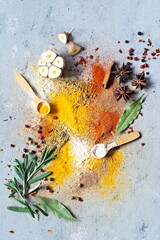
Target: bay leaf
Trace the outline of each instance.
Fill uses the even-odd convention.
[[[44,197],[40,196],[38,198],[39,203],[43,206],[43,207],[46,211],[46,212],[54,214],[56,217],[61,218],[68,220],[75,220],[75,219],[71,213],[63,204],[58,201],[54,199]]]
[[[140,98],[133,103],[131,104],[130,105],[124,112],[120,118],[118,123],[116,127],[116,134],[118,134],[125,130],[138,116],[138,115],[140,112],[144,98],[143,99],[144,93]]]

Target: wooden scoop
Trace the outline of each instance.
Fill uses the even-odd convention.
[[[108,144],[103,143],[101,144],[97,144],[93,147],[91,151],[94,157],[97,158],[102,158],[106,156],[109,150],[115,147],[120,146],[135,140],[139,138],[140,137],[140,133],[138,131],[134,131],[134,132],[127,134],[118,138],[115,142]]]
[[[42,115],[46,115],[50,112],[51,108],[49,103],[45,100],[40,99],[35,93],[31,87],[21,74],[17,73],[15,73],[14,76],[14,78],[21,88],[32,98],[36,105],[36,108],[37,112],[41,114]]]

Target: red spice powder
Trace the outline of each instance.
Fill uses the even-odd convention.
[[[103,80],[105,75],[105,71],[104,68],[101,63],[97,62],[96,63],[92,63],[91,66],[91,75],[92,73],[91,83],[95,85],[94,87],[96,87],[96,91],[99,92],[101,92],[103,90],[102,87]]]
[[[100,115],[98,119],[94,119],[92,122],[92,126],[94,130],[93,131],[95,134],[95,141],[97,141],[99,142],[103,140],[111,137],[112,136],[112,132],[115,132],[116,126],[118,122],[120,115],[118,112],[103,111]]]

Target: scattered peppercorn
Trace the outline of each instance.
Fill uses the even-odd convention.
[[[84,187],[84,184],[81,183],[80,186],[81,188]]]
[[[49,193],[54,193],[54,191],[55,190],[51,189],[50,188]]]
[[[16,146],[14,144],[10,144],[10,147],[14,148]]]
[[[145,143],[141,143],[142,146],[145,146]]]
[[[152,51],[151,54],[153,56],[155,56],[156,53]]]
[[[44,138],[44,137],[40,135],[39,137],[38,135],[38,139],[43,140]]]
[[[14,231],[12,230],[10,230],[9,233],[14,234]]]
[[[54,178],[50,178],[50,181],[54,181]]]
[[[83,202],[83,199],[80,197],[78,197],[78,201]]]
[[[141,62],[146,62],[146,60],[145,59],[141,59]]]
[[[58,120],[58,116],[53,116],[52,119],[56,120],[57,118]]]
[[[139,32],[136,33],[139,35],[143,35],[143,33],[139,31]]]
[[[32,154],[36,154],[36,152],[37,151],[33,150],[29,153]]]
[[[40,134],[43,132],[40,130],[36,131]]]
[[[23,152],[27,153],[28,151],[29,150],[25,148],[24,147]]]
[[[78,199],[74,196],[73,195],[71,199],[73,200],[75,200]]]
[[[151,73],[147,72],[146,71],[146,75],[149,75]]]
[[[121,49],[117,50],[120,52],[118,53],[122,53],[122,50]]]
[[[129,43],[129,41],[127,40],[125,40],[125,43]]]
[[[134,61],[138,61],[139,59],[137,56],[133,58]]]
[[[25,124],[25,128],[29,128],[31,127],[27,124]]]

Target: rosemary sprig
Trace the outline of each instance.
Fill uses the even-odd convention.
[[[16,206],[11,206],[7,207],[9,211],[28,213],[34,218],[37,214],[39,219],[39,213],[41,213],[47,217],[49,212],[57,216],[57,217],[69,220],[73,220],[75,219],[69,210],[61,203],[53,199],[40,196],[37,198],[38,204],[34,203],[31,203],[30,198],[29,198],[31,193],[39,189],[41,183],[35,184],[35,183],[40,181],[49,176],[53,172],[40,172],[46,164],[57,157],[57,156],[53,154],[55,148],[50,148],[46,147],[43,152],[41,158],[38,160],[37,156],[33,157],[29,154],[25,156],[24,160],[21,162],[15,158],[16,165],[14,167],[15,172],[21,181],[18,181],[15,177],[13,180],[9,180],[5,185],[12,191],[9,197],[13,199],[22,205],[20,207]]]
[[[53,154],[54,150],[55,149],[46,147],[43,152],[42,156],[39,161],[37,157],[38,156],[33,157],[29,154],[25,156],[23,162],[18,161],[20,160],[15,159],[15,164],[14,169],[17,175],[20,179],[21,181],[18,182],[17,178],[12,179],[14,180],[10,180],[4,185],[7,186],[12,192],[10,196],[10,197],[14,198],[17,202],[24,206],[22,207],[8,207],[9,210],[21,212],[26,212],[30,213],[30,214],[33,218],[37,212],[36,209],[40,211],[42,213],[47,216],[48,214],[40,207],[35,204],[29,204],[29,202],[27,198],[32,192],[36,190],[40,187],[40,182],[36,185],[32,186],[32,184],[33,184],[40,181],[49,176],[53,172],[48,172],[40,173],[40,172],[46,164],[50,162],[51,160],[56,158],[56,155]]]

